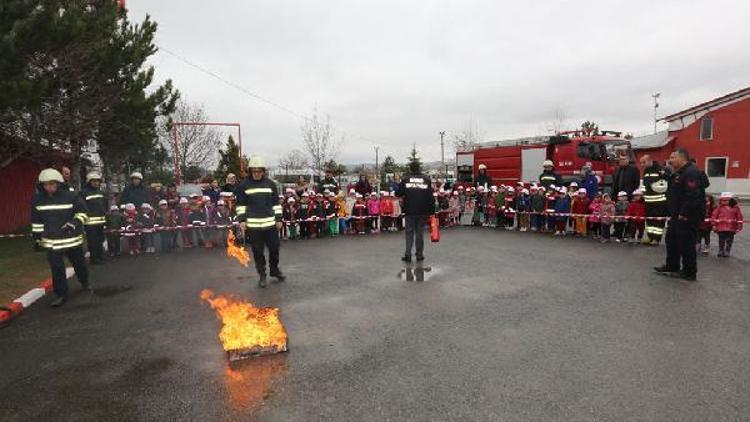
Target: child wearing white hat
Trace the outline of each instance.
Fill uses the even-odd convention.
[[[108,231],[106,236],[107,238],[107,251],[109,256],[112,257],[120,255],[120,249],[121,237],[119,233],[108,232],[111,230],[119,230],[122,225],[122,215],[120,209],[117,205],[112,205],[105,217],[105,226]]]
[[[628,194],[624,191],[619,191],[615,205],[614,235],[616,243],[628,243],[628,238],[626,228],[627,223],[625,217],[629,205]]]

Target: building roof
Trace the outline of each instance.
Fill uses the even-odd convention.
[[[668,131],[663,131],[652,134],[643,136],[635,137],[630,140],[631,145],[633,150],[640,150],[649,149],[660,148],[666,145],[672,141],[675,138],[668,136]]]
[[[710,100],[676,113],[664,117],[658,120],[662,121],[669,122],[694,113],[704,110],[718,107],[725,103],[726,103],[742,99],[746,97],[750,97],[750,86],[714,99]]]

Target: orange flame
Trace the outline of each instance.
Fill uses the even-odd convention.
[[[250,261],[250,257],[247,251],[243,247],[235,245],[235,236],[230,228],[228,232],[227,245],[227,256],[236,258],[242,266],[248,267]]]
[[[279,318],[279,308],[259,308],[248,302],[226,295],[215,296],[211,290],[203,289],[200,295],[201,299],[208,302],[223,324],[219,336],[225,351],[249,349],[254,347],[271,348],[275,347],[279,351],[287,351],[287,333]]]

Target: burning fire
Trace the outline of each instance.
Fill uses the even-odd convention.
[[[228,354],[230,361],[241,359],[251,356],[287,351],[288,335],[279,318],[279,308],[257,308],[251,303],[226,295],[215,296],[211,290],[205,289],[200,294],[201,299],[208,302],[222,322],[222,326],[219,336],[224,349]]]
[[[247,251],[243,247],[235,245],[235,241],[236,237],[231,229],[228,231],[227,246],[227,256],[236,258],[242,266],[248,267],[250,261],[250,257]]]

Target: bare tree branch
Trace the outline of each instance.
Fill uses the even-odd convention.
[[[456,152],[469,151],[473,150],[477,145],[483,141],[484,134],[480,129],[476,121],[470,119],[466,124],[460,135],[454,135],[453,147]]]
[[[190,125],[178,125],[177,130],[178,146],[176,152],[171,127],[171,121],[182,122],[200,122],[204,123],[210,121],[203,106],[199,104],[193,104],[180,100],[177,104],[176,109],[170,120],[159,126],[159,141],[170,153],[173,158],[177,153],[181,167],[197,166],[206,169],[211,169],[215,167],[218,161],[218,152],[222,143],[221,132],[212,126]]]
[[[330,116],[326,116],[324,121],[320,120],[316,109],[311,118],[306,120],[305,124],[301,127],[304,148],[309,156],[313,169],[320,175],[326,163],[331,160],[335,160],[343,139],[335,140],[335,128],[331,125]]]

